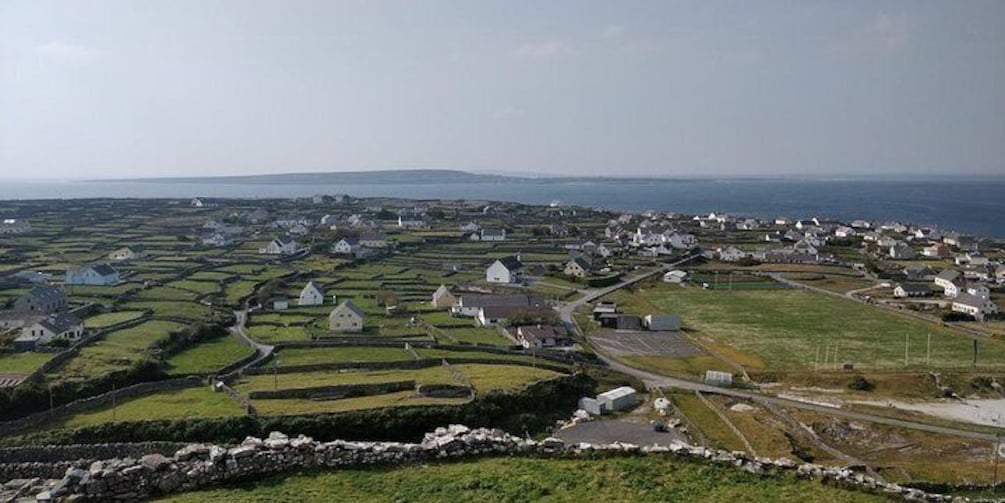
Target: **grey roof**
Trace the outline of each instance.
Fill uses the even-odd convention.
[[[515,256],[506,256],[497,260],[507,269],[511,271],[521,269],[523,266],[522,262]]]
[[[107,264],[96,264],[91,266],[90,266],[93,271],[98,274],[102,276],[108,276],[117,274],[116,270]]]
[[[384,233],[377,231],[369,231],[363,232],[360,236],[360,240],[371,241],[382,241],[386,240],[386,236]]]
[[[524,339],[536,339],[557,338],[555,339],[569,338],[567,332],[564,328],[553,326],[524,326],[519,328],[521,334]]]
[[[966,293],[960,293],[957,297],[953,299],[953,304],[960,304],[975,308],[982,309],[986,305],[988,301],[986,298]]]
[[[82,323],[80,319],[68,314],[56,314],[39,322],[39,324],[48,330],[55,333],[60,334],[70,330]]]
[[[461,302],[464,307],[491,307],[503,306],[526,307],[537,307],[545,305],[543,298],[523,294],[503,295],[492,295],[464,294],[460,296]]]
[[[350,300],[345,300],[341,304],[332,310],[332,315],[339,311],[346,309],[351,311],[362,318],[365,316],[365,312],[358,307]]]
[[[949,281],[955,281],[961,277],[961,273],[958,271],[950,269],[947,269],[940,272],[936,277],[937,279],[941,279]]]
[[[931,293],[931,287],[926,284],[903,283],[898,285],[901,288],[906,292],[913,293]]]
[[[307,283],[301,293],[302,294],[312,288],[316,289],[323,297],[325,292],[324,288],[312,280]]]
[[[585,270],[589,270],[592,266],[592,264],[582,256],[575,258],[571,261],[577,264],[581,268],[585,271]]]
[[[505,233],[504,229],[491,229],[487,228],[482,230],[482,236],[503,237]]]
[[[49,285],[40,285],[33,287],[25,296],[33,298],[41,302],[45,302],[62,300],[66,295],[59,289]]]

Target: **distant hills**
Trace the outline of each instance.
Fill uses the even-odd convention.
[[[543,183],[595,182],[607,180],[627,182],[642,182],[654,180],[650,178],[567,177],[534,177],[507,175],[479,174],[459,170],[441,169],[401,169],[397,170],[358,171],[319,173],[295,173],[255,175],[193,177],[167,177],[107,180],[90,180],[105,182],[183,183],[237,184],[334,185],[429,184],[500,183],[528,182]]]

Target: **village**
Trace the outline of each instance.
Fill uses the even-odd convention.
[[[1005,412],[995,412],[1005,377],[1005,249],[1000,241],[898,222],[839,221],[819,217],[758,219],[717,212],[699,215],[653,212],[629,213],[575,206],[316,195],[297,199],[86,200],[0,202],[0,445],[84,439],[115,443],[132,424],[149,424],[151,440],[220,440],[158,437],[198,420],[221,425],[247,417],[284,423],[305,418],[337,425],[351,414],[424,409],[460,414],[502,396],[526,405],[482,420],[575,441],[657,443],[683,439],[721,448],[835,464],[861,463],[878,475],[901,481],[983,484],[991,439],[1005,427]],[[390,434],[371,421],[364,435],[388,439]],[[941,453],[941,469],[923,454]]]

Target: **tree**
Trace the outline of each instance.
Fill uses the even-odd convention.
[[[376,301],[378,306],[396,306],[398,303],[398,296],[394,291],[390,290],[382,290],[377,292],[376,297]]]

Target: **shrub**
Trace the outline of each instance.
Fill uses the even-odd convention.
[[[875,388],[875,384],[867,380],[864,376],[860,375],[855,375],[852,379],[850,383],[848,384],[848,388],[853,390],[869,392],[873,391]]]

